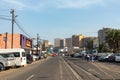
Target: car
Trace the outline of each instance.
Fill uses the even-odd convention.
[[[41,53],[37,56],[39,56],[39,59],[43,59],[44,57],[44,53]]]
[[[26,53],[27,63],[30,64],[33,62],[33,58],[32,54],[28,53]]]
[[[117,54],[113,54],[109,56],[108,59],[109,62],[114,62],[115,60],[115,55]]]
[[[81,57],[80,53],[74,53],[74,57],[77,58]]]
[[[82,51],[81,54],[82,57],[84,58],[87,53],[87,51]]]
[[[120,62],[120,53],[116,53],[115,57],[115,61],[118,62]]]
[[[11,67],[15,67],[16,62],[15,57],[13,53],[1,53],[0,51],[0,71],[4,70]]]
[[[112,55],[111,52],[110,54],[106,54],[102,55],[99,57],[98,56],[98,61],[108,61],[108,57]]]
[[[52,56],[55,57],[59,55],[57,53],[53,53]]]
[[[36,61],[40,58],[38,56],[33,54],[32,57],[33,55],[33,61]]]

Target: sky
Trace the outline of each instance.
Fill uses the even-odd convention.
[[[10,14],[11,9],[14,9],[15,11],[15,20],[16,22],[14,25],[14,33],[21,33],[26,35],[27,34],[32,38],[36,38],[38,33],[40,38],[40,39],[49,40],[52,44],[55,42],[53,42],[55,38],[70,38],[72,35],[77,34],[81,34],[85,36],[90,36],[97,37],[99,29],[108,28],[120,29],[120,0],[0,0],[0,33],[4,33],[6,32],[11,33],[12,31],[12,27],[11,20],[7,20],[10,19],[11,19],[11,12]],[[17,22],[18,23],[25,33],[16,25]]]

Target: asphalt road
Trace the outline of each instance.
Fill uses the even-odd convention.
[[[85,60],[79,58],[75,58],[65,57],[57,56],[59,57],[50,57],[45,60],[45,59],[35,62],[24,67],[12,69],[0,72],[0,80],[120,80],[120,63],[116,63],[100,62],[96,62],[92,63],[88,62]]]
[[[69,66],[70,64],[72,68],[80,75],[81,79],[82,80],[120,80],[120,63],[116,63],[104,62],[97,62],[97,61],[93,63],[87,61],[79,58],[75,58],[65,57],[67,58],[63,58],[68,62]]]
[[[45,60],[39,61],[38,61],[34,63],[27,65],[27,66],[15,69],[8,70],[1,72],[0,73],[0,80],[77,80],[72,71],[70,70],[69,70],[68,66],[62,57],[53,57]]]

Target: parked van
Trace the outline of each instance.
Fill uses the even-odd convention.
[[[0,71],[1,71],[7,68],[14,67],[15,67],[16,63],[15,65],[15,58],[13,53],[1,53],[0,51]]]
[[[15,57],[15,59],[16,63],[15,61],[16,66],[23,66],[27,64],[25,50],[23,49],[16,49],[12,48],[14,49],[0,49],[0,53],[13,53]]]

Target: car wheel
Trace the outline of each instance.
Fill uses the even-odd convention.
[[[3,71],[4,70],[4,66],[1,62],[0,64],[0,71]]]

